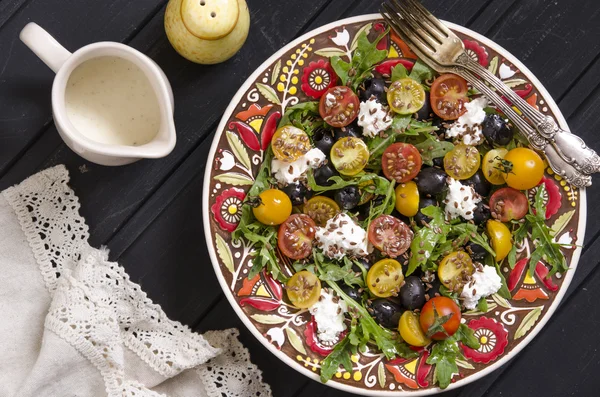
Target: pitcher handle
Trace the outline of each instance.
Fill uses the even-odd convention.
[[[54,39],[49,33],[34,22],[29,22],[22,30],[19,36],[21,41],[26,45],[51,69],[56,73],[72,54]]]

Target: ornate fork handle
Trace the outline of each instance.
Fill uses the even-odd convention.
[[[588,147],[580,137],[564,130],[559,127],[553,117],[545,115],[535,109],[506,85],[487,69],[483,67],[477,62],[473,60],[464,52],[455,60],[459,65],[482,77],[487,82],[491,84],[495,89],[509,100],[514,105],[529,119],[533,122],[538,133],[550,142],[558,154],[566,163],[570,164],[581,172],[587,174],[592,174],[600,171],[600,156],[592,149]]]

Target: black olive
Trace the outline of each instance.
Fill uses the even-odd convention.
[[[473,261],[482,262],[488,254],[487,250],[478,244],[475,243],[471,241],[466,246],[466,250],[470,255]]]
[[[341,189],[340,189],[335,192],[334,198],[337,203],[342,209],[349,210],[355,208],[358,204],[360,200],[361,196],[358,186],[347,186]]]
[[[432,161],[434,166],[438,167],[442,169],[444,169],[444,157],[437,157],[439,158],[434,158]]]
[[[496,144],[502,146],[506,145],[510,142],[514,135],[513,131],[506,120],[496,114],[487,114],[482,124],[482,133],[490,144]]]
[[[479,202],[476,207],[473,213],[473,221],[478,225],[485,223],[491,217],[491,213],[489,207],[484,204],[483,202]]]
[[[314,170],[314,175],[315,181],[318,185],[323,186],[331,186],[334,182],[329,180],[330,177],[335,176],[339,176],[338,172],[333,165],[329,161],[318,168]]]
[[[430,102],[430,93],[426,91],[425,94],[425,100],[424,104],[421,108],[417,113],[417,119],[420,120],[430,120],[432,119],[434,115]]]
[[[358,207],[358,215],[359,219],[364,219],[368,218],[369,214],[370,214],[371,208],[374,208],[382,204],[385,198],[384,196],[376,196],[376,197],[369,201],[363,204]]]
[[[334,128],[334,140],[336,141],[342,138],[349,137],[362,137],[362,128],[358,125],[356,121],[355,121],[350,124],[344,127],[338,128]]]
[[[447,182],[446,184],[447,175],[444,171],[438,168],[434,167],[424,167],[415,178],[415,181],[418,188],[420,194],[425,195],[436,195],[443,192],[447,189]]]
[[[451,124],[451,122],[442,119],[437,117],[433,117],[432,125],[438,128],[437,132],[435,133],[439,136],[441,134],[445,134],[445,133]]]
[[[473,176],[465,180],[464,184],[472,186],[475,191],[481,196],[486,197],[490,193],[492,186],[489,182],[485,177],[482,170],[478,170]]]
[[[367,272],[369,270],[372,264],[371,263],[367,258],[359,258],[356,260],[358,260]],[[358,273],[362,272],[362,270],[358,265],[354,264],[353,263],[352,270],[357,273]]]
[[[401,315],[403,311],[400,305],[394,303],[386,299],[381,298],[373,300],[370,306],[370,310],[369,311],[371,314],[379,324],[387,328],[392,328],[394,329],[398,327],[399,315]]]
[[[423,221],[429,223],[432,219],[425,215],[420,210],[429,206],[437,206],[438,202],[434,199],[425,197],[426,198],[421,198],[419,202],[419,210],[415,216],[414,218],[418,226],[421,227],[423,222]]]
[[[362,299],[361,298],[361,294],[357,288],[354,288],[346,285],[341,288],[343,292],[347,295],[352,299],[360,303]]]
[[[322,151],[328,158],[332,147],[335,142],[335,140],[331,131],[324,129],[320,129],[315,132],[313,136],[313,140],[315,147]]]
[[[363,102],[368,101],[373,95],[379,103],[383,104],[387,104],[387,95],[385,89],[385,80],[378,78],[372,78],[364,81],[363,84],[359,87],[358,92],[359,99]]]
[[[434,281],[425,284],[425,293],[429,298],[430,299],[437,296],[441,295],[439,291],[442,284],[441,283],[437,277],[433,280]]]
[[[403,287],[402,285],[399,295],[401,299],[402,304],[406,309],[411,310],[415,309],[420,308],[424,305],[425,301],[425,287],[423,283],[419,277],[414,276],[410,276],[405,278]]]
[[[281,190],[288,195],[291,201],[293,206],[297,206],[302,204],[312,196],[312,191],[310,190],[304,185],[300,183],[290,183]]]

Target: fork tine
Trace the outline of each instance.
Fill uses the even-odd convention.
[[[419,8],[420,3],[416,0],[403,0],[403,3],[405,3],[405,9],[411,14],[418,18],[415,18],[418,22],[426,31],[437,39],[441,43],[448,38],[448,34],[440,29],[437,24],[430,21],[429,17],[430,13],[426,13],[427,10],[420,6]]]
[[[387,3],[390,4],[392,9],[395,9],[399,15],[405,23],[411,30],[413,34],[419,37],[420,41],[426,43],[430,49],[435,52],[438,47],[441,43],[436,40],[427,33],[412,14],[401,4],[395,0],[391,0]]]
[[[415,9],[419,10],[424,17],[435,26],[448,37],[455,37],[455,34],[451,31],[437,18],[428,10],[425,8],[419,0],[404,0],[411,4]]]
[[[423,53],[432,55],[435,51],[425,42],[418,36],[408,27],[407,28],[405,20],[398,14],[396,10],[391,7],[388,3],[383,3],[382,6],[387,14],[382,14],[386,20],[390,25],[402,38],[406,38],[422,51]]]

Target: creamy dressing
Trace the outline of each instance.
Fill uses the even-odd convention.
[[[150,82],[140,68],[128,60],[117,57],[97,57],[84,62],[73,71],[68,81],[65,94],[65,101],[68,118],[78,131],[90,139],[103,144],[138,146],[150,142],[157,134],[160,124],[160,110],[158,100]]]

